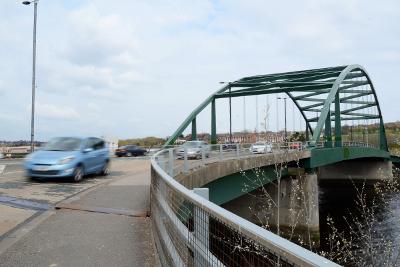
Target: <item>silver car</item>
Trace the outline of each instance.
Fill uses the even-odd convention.
[[[253,144],[252,144],[249,150],[250,150],[251,153],[256,154],[268,153],[272,153],[272,144],[268,142],[257,142]]]
[[[184,154],[185,148],[187,153],[187,158],[190,159],[192,158],[199,159],[202,157],[202,150],[204,150],[204,153],[205,157],[209,157],[210,153],[210,147],[206,142],[202,141],[188,141],[178,148],[177,153],[177,158],[179,158],[183,159],[184,158]]]

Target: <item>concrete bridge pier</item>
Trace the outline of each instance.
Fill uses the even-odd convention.
[[[297,241],[301,239],[307,244],[311,243],[313,247],[319,246],[319,212],[318,189],[318,181],[316,173],[307,173],[302,169],[294,168],[292,174],[289,168],[289,176],[283,177],[280,182],[280,205],[279,214],[277,206],[278,192],[277,181],[266,185],[240,197],[223,204],[222,207],[256,224],[264,227],[266,226],[273,231],[276,232],[278,224],[278,213],[279,215],[279,223],[280,235],[286,238]]]

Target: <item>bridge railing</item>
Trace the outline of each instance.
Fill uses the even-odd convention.
[[[207,194],[200,189],[190,190],[175,180],[174,176],[183,171],[205,164],[202,160],[190,161],[198,164],[188,164],[187,153],[182,160],[176,160],[180,155],[179,147],[158,151],[151,159],[152,171],[151,196],[151,213],[153,234],[162,265],[167,266],[339,266],[334,263],[285,239],[278,236],[234,214],[207,200]],[[210,146],[209,157],[204,156],[203,160],[225,160],[231,158],[252,156],[249,144],[240,144],[242,145]],[[279,151],[307,149],[303,146],[296,144],[281,146],[277,144],[273,149],[275,153],[282,153]],[[207,154],[206,150],[202,150],[202,155]]]
[[[301,151],[309,148],[307,144],[302,142],[283,142],[281,143],[267,143],[263,145],[259,145],[247,143],[207,145],[202,147],[201,149],[193,149],[182,146],[175,147],[171,147],[159,153],[158,158],[160,166],[165,167],[165,170],[171,175],[176,175],[183,172],[187,172],[191,169],[207,164],[224,160],[264,154],[269,154],[273,153],[277,154],[282,153],[286,153],[292,151]],[[198,159],[196,160],[190,160],[192,159]]]

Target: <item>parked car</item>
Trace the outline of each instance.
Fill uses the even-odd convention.
[[[202,141],[188,141],[178,148],[177,153],[177,158],[184,158],[184,152],[186,147],[187,155],[188,160],[189,159],[194,158],[200,159],[202,156],[202,150],[204,150],[205,157],[209,157],[210,153],[210,147],[206,142]]]
[[[117,157],[128,156],[126,157],[137,156],[142,156],[146,154],[147,152],[147,150],[141,148],[135,145],[126,145],[128,146],[123,146],[117,149],[116,148],[115,154]]]
[[[24,165],[29,178],[47,178],[68,177],[72,177],[73,181],[80,182],[85,175],[94,173],[104,175],[108,175],[110,162],[108,149],[105,145],[104,140],[94,137],[87,137],[83,138],[73,137],[59,137],[50,140],[40,151],[36,151],[28,155],[25,159]]]
[[[0,159],[3,159],[4,158],[4,154],[2,153],[0,153]]]
[[[268,142],[256,142],[250,146],[250,152],[255,153],[253,154],[268,153],[272,153],[272,144]]]

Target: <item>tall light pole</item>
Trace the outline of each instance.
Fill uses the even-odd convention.
[[[286,102],[287,98],[285,97],[277,97],[277,99],[283,99],[284,101],[284,123],[285,127],[284,125],[285,137],[285,141],[287,141],[287,109]]]
[[[30,1],[23,1],[22,4],[26,5],[30,5],[32,2],[34,5],[34,13],[33,34],[33,44],[32,65],[32,93],[31,108],[32,106],[31,113],[31,152],[35,151],[34,150],[34,123],[35,103],[35,97],[36,77],[36,35],[37,15],[37,5],[39,0],[34,0]]]

